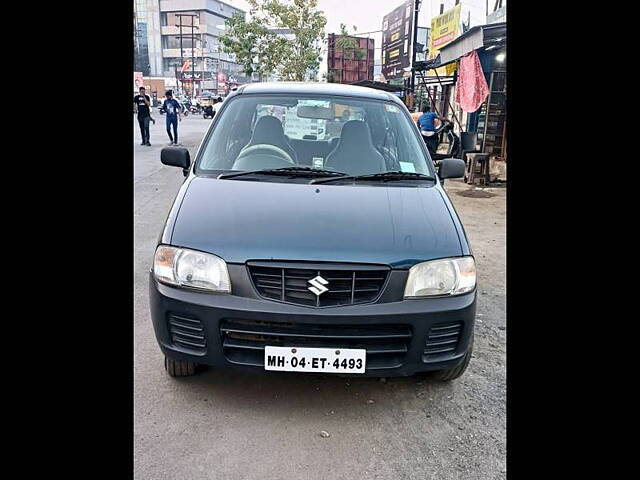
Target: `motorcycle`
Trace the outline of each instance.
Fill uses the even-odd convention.
[[[201,104],[202,110],[203,118],[213,118],[214,114],[213,105],[214,105],[214,101],[212,97],[204,97],[201,101],[200,106]]]
[[[213,118],[214,116],[214,114],[213,105],[207,105],[203,107],[203,118]]]

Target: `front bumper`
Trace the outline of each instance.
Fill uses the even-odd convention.
[[[264,370],[260,352],[255,345],[270,344],[268,337],[256,336],[244,343],[252,345],[254,350],[240,350],[229,348],[230,343],[226,325],[256,325],[261,329],[283,331],[279,326],[316,332],[331,331],[348,326],[348,331],[362,338],[370,337],[367,332],[393,331],[396,327],[410,332],[410,336],[394,340],[394,345],[404,341],[403,351],[382,355],[367,348],[367,366],[365,376],[405,376],[424,371],[452,368],[460,363],[469,346],[474,327],[476,303],[476,291],[458,296],[322,308],[316,308],[287,304],[263,299],[244,290],[243,295],[209,294],[176,288],[158,283],[150,272],[150,303],[151,315],[157,340],[163,353],[170,357],[216,367],[255,370]],[[441,353],[424,355],[428,338],[434,337],[433,332],[453,324],[457,324],[455,349]],[[174,318],[192,320],[198,327],[203,340],[195,341],[200,347],[189,347],[177,341],[172,332]],[[334,338],[325,346],[350,348],[355,340],[351,339],[349,344],[344,340]],[[285,337],[281,346],[303,346],[299,337]],[[429,352],[438,351],[431,346]]]

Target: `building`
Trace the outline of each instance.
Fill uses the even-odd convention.
[[[148,48],[148,12],[146,6],[146,0],[134,0],[134,13],[133,20],[134,42],[134,71],[141,72],[145,76],[149,76],[151,72]]]
[[[352,36],[345,36],[333,34],[328,34],[327,67],[327,81],[334,83],[343,83],[348,84],[364,80],[374,81],[374,59],[375,43],[373,38],[367,38]],[[339,40],[344,38],[344,43]]]
[[[196,84],[196,92],[209,91],[214,94],[225,95],[230,88],[249,81],[233,56],[222,52],[219,36],[224,33],[224,25],[226,20],[237,14],[245,16],[245,12],[219,0],[134,0],[135,52],[136,71],[142,71],[144,76],[180,78],[177,89],[192,93],[192,83]],[[191,63],[183,73],[179,72],[187,60]]]

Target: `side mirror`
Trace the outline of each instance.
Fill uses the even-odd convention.
[[[451,178],[460,178],[464,177],[465,171],[465,163],[462,159],[448,158],[440,161],[439,177],[442,179]]]
[[[166,147],[161,150],[161,161],[164,165],[180,167],[184,170],[188,170],[190,163],[190,156],[189,152],[186,148],[180,147]]]

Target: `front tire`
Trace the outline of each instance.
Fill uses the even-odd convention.
[[[195,374],[196,366],[194,362],[180,360],[168,357],[165,355],[164,363],[165,369],[171,377],[180,377],[191,376]]]
[[[472,355],[474,337],[472,333],[472,335],[468,349],[462,361],[458,366],[448,369],[441,370],[433,372],[433,378],[438,381],[447,382],[458,378],[463,375],[468,366]]]

